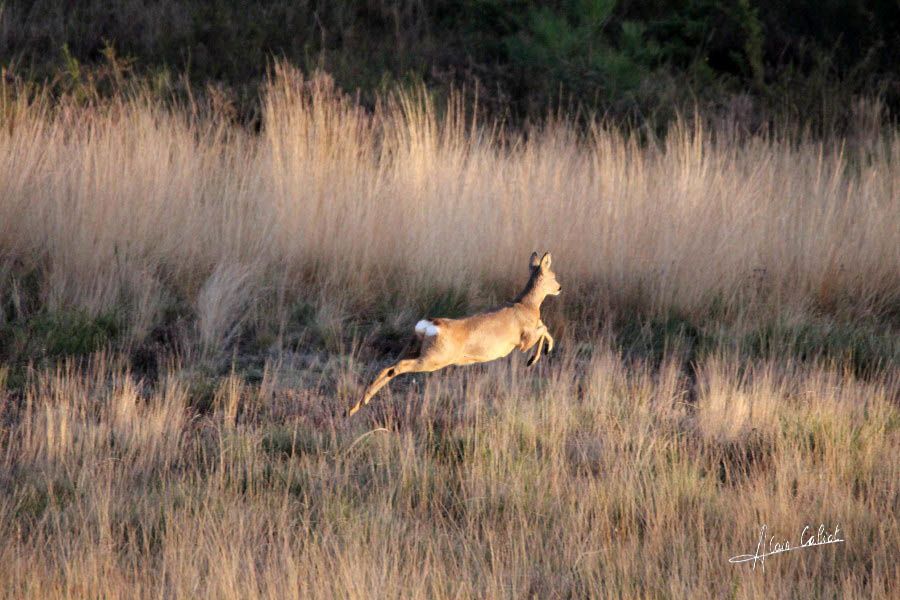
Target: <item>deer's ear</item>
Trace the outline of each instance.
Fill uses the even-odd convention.
[[[539,263],[542,269],[548,269],[551,267],[551,263],[552,259],[551,254],[547,251],[542,258]]]
[[[531,255],[530,260],[530,268],[535,268],[539,266],[540,265],[540,261],[539,256],[537,252],[533,252]]]

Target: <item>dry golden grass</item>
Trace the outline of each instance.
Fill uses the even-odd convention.
[[[226,380],[215,395],[213,410],[199,416],[190,409],[189,391],[178,369],[169,370],[150,391],[101,355],[83,372],[69,367],[34,375],[24,403],[8,415],[17,425],[3,430],[0,508],[0,582],[9,597],[466,597],[896,597],[900,551],[897,381],[884,378],[865,382],[831,368],[765,363],[745,364],[739,376],[729,360],[713,358],[701,365],[698,398],[688,402],[690,384],[673,362],[656,369],[625,365],[612,351],[598,349],[593,358],[561,357],[534,377],[523,370],[521,361],[451,371],[440,377],[418,378],[425,388],[399,386],[353,423],[330,417],[349,400],[334,390],[335,373],[352,367],[328,361],[316,369],[270,371],[259,387]],[[760,525],[796,544],[805,525],[817,526],[839,527],[846,542],[767,558],[764,568],[728,564],[728,557],[755,551]]]
[[[424,97],[399,96],[368,112],[339,95],[323,77],[309,82],[282,67],[265,95],[261,133],[228,123],[203,109],[174,109],[140,95],[86,106],[0,92],[0,360],[0,462],[0,593],[13,598],[256,597],[539,597],[896,597],[900,578],[900,426],[897,318],[900,301],[900,138],[895,131],[858,131],[854,143],[806,141],[802,136],[753,137],[681,124],[660,140],[642,140],[600,123],[582,133],[561,122],[520,134],[468,120],[458,104],[439,113]],[[565,292],[546,304],[560,354],[529,372],[520,358],[396,382],[353,421],[336,417],[353,402],[381,356],[372,346],[408,332],[425,311],[466,310],[508,297],[524,282],[528,255],[549,248]],[[762,525],[796,543],[805,525],[839,527],[847,542],[770,557],[764,568],[729,564],[728,557],[753,552]],[[125,326],[113,349],[76,360],[57,356],[95,346],[90,320],[108,315]],[[158,369],[128,363],[146,346],[167,355]],[[66,315],[89,320],[66,330]],[[265,368],[250,378],[246,362]]]
[[[42,306],[83,308],[88,314],[123,311],[132,334],[140,341],[172,302],[185,303],[197,326],[191,338],[202,346],[222,348],[247,323],[284,321],[298,297],[340,315],[386,304],[413,320],[432,298],[450,292],[475,305],[508,297],[524,280],[527,258],[533,249],[551,249],[567,292],[560,300],[561,313],[581,319],[616,313],[705,315],[711,310],[769,317],[804,310],[867,316],[896,310],[900,297],[900,168],[900,136],[873,131],[849,153],[842,141],[810,142],[757,138],[735,142],[731,133],[678,126],[664,139],[641,144],[633,137],[599,124],[582,136],[563,124],[551,124],[524,137],[466,121],[459,105],[440,118],[425,98],[400,97],[369,114],[330,88],[326,78],[305,82],[289,71],[271,85],[265,97],[262,135],[246,131],[212,118],[170,110],[148,100],[119,100],[89,108],[12,98],[5,101],[0,139],[0,272],[6,285],[22,273],[37,272]]]

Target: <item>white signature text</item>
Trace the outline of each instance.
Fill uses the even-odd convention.
[[[748,562],[752,562],[753,570],[759,562],[765,570],[765,559],[769,556],[811,547],[846,542],[841,536],[840,526],[836,526],[833,531],[826,531],[824,523],[815,532],[807,525],[800,534],[799,541],[796,545],[789,540],[777,541],[775,535],[767,536],[767,525],[761,525],[757,546],[754,553],[740,555],[729,558],[729,562],[734,564]]]

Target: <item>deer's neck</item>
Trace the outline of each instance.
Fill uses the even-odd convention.
[[[519,304],[524,308],[533,313],[540,319],[540,307],[547,294],[540,293],[535,284],[535,280],[533,277],[528,283],[523,291],[516,297],[515,302]]]

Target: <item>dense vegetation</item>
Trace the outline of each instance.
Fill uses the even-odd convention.
[[[161,91],[186,91],[187,82],[200,90],[211,84],[234,101],[242,115],[253,115],[257,104],[257,90],[273,57],[286,59],[307,71],[320,68],[331,74],[345,91],[359,90],[365,103],[374,102],[378,92],[397,83],[421,81],[442,97],[454,86],[477,94],[482,106],[505,118],[544,117],[552,107],[578,108],[645,121],[668,122],[677,107],[692,109],[695,102],[709,110],[736,113],[753,129],[776,117],[798,118],[829,129],[846,123],[856,96],[881,96],[895,114],[900,98],[900,5],[891,1],[657,0],[653,2],[602,0],[558,0],[538,3],[519,0],[350,0],[292,2],[281,0],[259,2],[179,0],[119,2],[7,1],[0,10],[0,62],[12,77],[35,81],[50,80],[65,90],[87,78],[115,80],[130,71],[152,80]]]

